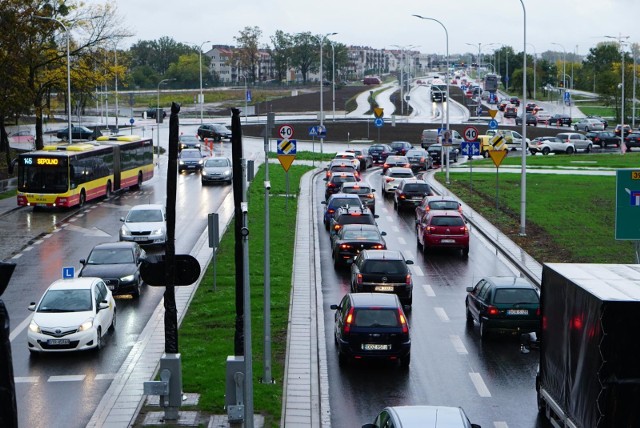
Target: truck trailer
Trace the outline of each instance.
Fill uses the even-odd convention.
[[[541,289],[541,312],[540,363],[536,381],[538,409],[554,427],[589,428],[640,427],[640,265],[628,264],[595,264],[549,263],[543,266]]]

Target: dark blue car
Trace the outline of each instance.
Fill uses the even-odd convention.
[[[320,202],[325,205],[325,209],[323,219],[326,230],[329,230],[329,226],[332,218],[337,208],[344,206],[353,206],[363,208],[362,202],[357,194],[336,193],[330,196],[326,202],[324,201]]]

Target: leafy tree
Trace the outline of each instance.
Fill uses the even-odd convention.
[[[275,34],[270,38],[273,46],[271,50],[271,56],[274,63],[275,71],[279,82],[285,80],[287,71],[289,66],[289,61],[292,53],[293,43],[293,36],[278,29]]]
[[[249,27],[249,25],[239,32],[239,36],[234,36],[234,39],[238,45],[237,49],[234,52],[234,61],[236,61],[239,69],[244,71],[244,75],[252,82],[256,82],[256,72],[258,67],[259,57],[259,39],[263,33],[258,26]]]
[[[311,32],[296,33],[293,38],[293,44],[291,56],[291,65],[302,74],[303,84],[306,84],[308,73],[313,70],[314,64],[317,71],[319,43],[318,40]]]

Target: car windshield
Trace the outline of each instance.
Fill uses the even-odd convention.
[[[355,215],[343,215],[342,217],[341,215],[340,223],[344,225],[345,224],[374,224],[371,220],[371,216]]]
[[[128,248],[120,248],[118,249],[94,249],[91,253],[87,262],[89,264],[97,265],[104,264],[120,264],[133,263],[133,252]]]
[[[399,178],[410,178],[414,177],[413,173],[411,172],[393,172],[389,174],[390,177]]]
[[[539,303],[539,299],[538,295],[535,290],[531,289],[515,288],[511,289],[505,288],[501,288],[496,290],[493,302],[496,304],[509,304],[524,303],[537,304]]]
[[[430,193],[430,188],[428,184],[424,183],[407,183],[404,187],[404,191],[409,192]]]
[[[225,167],[229,166],[229,161],[226,159],[210,159],[206,161],[205,166],[206,167]]]
[[[463,226],[464,222],[461,217],[453,216],[437,216],[432,218],[431,223],[432,226]]]
[[[361,207],[361,203],[359,198],[358,198],[352,197],[354,198],[336,198],[332,199],[329,205],[332,207],[353,206]]]
[[[130,223],[149,222],[160,222],[164,221],[163,215],[161,211],[156,209],[142,209],[130,211],[127,217],[126,221]]]
[[[424,152],[420,150],[408,150],[406,154],[407,157],[418,156],[423,156],[424,154]]]
[[[353,325],[356,327],[398,327],[400,324],[398,314],[399,316],[398,310],[390,308],[389,309],[375,308],[360,308],[355,310],[355,315]]]
[[[73,288],[68,290],[50,290],[45,294],[40,303],[37,312],[79,312],[92,310],[92,302],[90,290],[86,289],[74,290]]]
[[[350,231],[345,231],[342,238],[346,240],[378,240],[379,236],[376,231],[364,230],[352,230],[354,231],[348,230]]]
[[[433,201],[429,203],[429,208],[435,210],[457,210],[459,206],[457,202],[453,201]]]
[[[343,187],[342,190],[343,193],[352,194],[366,194],[370,193],[370,189],[369,187],[365,187],[359,186],[358,187],[354,186],[349,186],[351,187]]]
[[[336,184],[341,184],[347,182],[356,182],[356,181],[355,177],[350,175],[348,176],[334,175],[331,181]]]
[[[192,151],[186,151],[186,150],[181,152],[181,158],[190,158],[188,159],[197,158],[201,158],[202,156],[200,152],[196,150]]]
[[[368,260],[360,270],[365,273],[376,274],[402,274],[407,272],[407,267],[404,261],[400,260]]]
[[[368,149],[371,151],[382,151],[384,150],[384,146],[372,146]]]

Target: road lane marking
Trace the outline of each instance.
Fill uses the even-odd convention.
[[[416,276],[421,276],[421,277],[425,276],[422,270],[419,266],[415,265],[412,265],[412,269],[415,273]]]
[[[482,378],[480,374],[475,372],[470,372],[469,375],[473,384],[476,389],[476,390],[481,397],[491,397],[491,395]]]
[[[410,250],[403,250],[402,252],[408,259],[413,260],[415,258],[413,252]]]
[[[432,287],[428,284],[422,284],[422,286],[425,292],[428,297],[435,297],[435,292],[434,292]]]
[[[434,310],[435,311],[437,316],[439,317],[442,322],[449,322],[450,320],[445,311],[444,308],[440,307],[435,307]]]
[[[18,326],[14,328],[9,337],[10,341],[12,342],[18,334],[20,334],[29,324],[32,318],[31,316],[27,316]]]
[[[39,379],[39,377],[37,376],[28,376],[24,377],[14,377],[14,382],[17,383],[37,383]]]
[[[95,380],[112,380],[115,378],[116,374],[117,373],[109,373],[105,374],[98,374],[95,376]]]
[[[449,336],[454,348],[458,354],[468,354],[468,352],[461,339],[458,335],[451,335]]]
[[[508,428],[508,424],[506,422],[502,421],[494,421],[494,428]]]
[[[83,381],[86,377],[86,375],[59,375],[57,376],[50,376],[47,381],[48,382],[59,382],[78,381]]]
[[[396,233],[399,233],[400,231],[399,227],[397,226],[392,226],[392,230]]]
[[[12,257],[12,261],[13,260],[20,258],[22,255],[22,253],[19,253]]]

